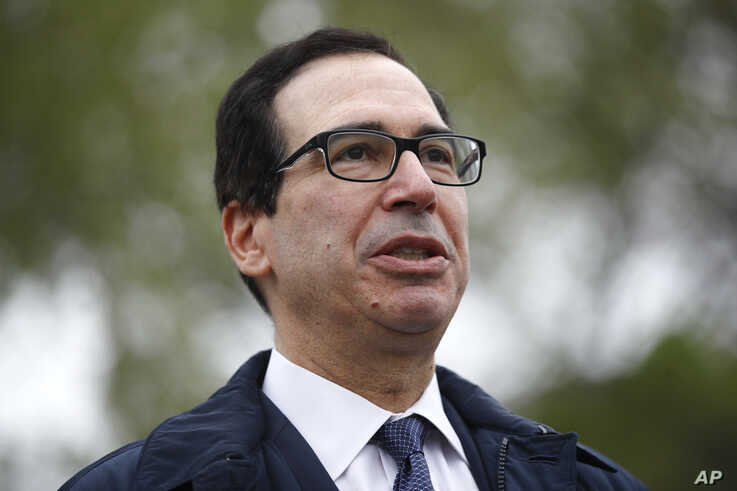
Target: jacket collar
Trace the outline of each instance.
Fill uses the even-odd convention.
[[[448,399],[463,417],[469,426],[486,428],[492,430],[520,435],[531,435],[547,432],[548,428],[529,419],[513,414],[496,400],[476,385],[464,379],[449,369],[439,366],[436,370],[441,393]],[[544,427],[546,431],[540,430]]]
[[[462,378],[449,369],[438,365],[437,374],[441,392],[461,415],[469,427],[487,429],[497,433],[522,437],[534,437],[544,435],[559,435],[556,431],[548,426],[512,413],[491,396],[476,385]],[[571,446],[569,451],[576,450],[572,461],[577,461],[598,467],[610,472],[617,472],[615,464],[605,457],[577,442],[578,435],[574,433],[559,436],[566,436],[576,444]]]
[[[204,403],[189,411],[168,419],[156,428],[147,439],[141,453],[137,471],[137,489],[173,489],[228,461],[238,460],[239,475],[250,475],[254,481],[264,472],[262,460],[256,455],[266,437],[266,418],[265,407],[269,407],[261,388],[271,352],[267,350],[255,355],[242,365],[225,386],[220,389]],[[550,428],[529,419],[514,415],[480,388],[447,369],[439,366],[437,372],[440,390],[461,416],[472,432],[476,429],[490,430],[495,433],[529,437],[555,432]],[[614,468],[592,451],[576,443],[573,458],[615,473]],[[575,442],[577,436],[572,433],[569,437]]]
[[[264,436],[265,426],[264,422],[265,416],[260,388],[271,351],[263,351],[254,356],[241,366],[227,384],[210,397],[207,401],[191,410],[166,420],[149,435],[142,450],[137,471],[137,489],[172,489],[194,479],[200,472],[212,465],[238,459],[239,467],[257,466],[257,460],[253,455]]]

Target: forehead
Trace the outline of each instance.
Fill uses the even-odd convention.
[[[313,61],[303,66],[294,78],[287,83],[277,94],[274,101],[274,109],[288,147],[292,151],[317,133],[356,122],[380,122],[387,131],[402,136],[414,136],[414,132],[423,125],[445,126],[428,92],[420,80],[406,67],[384,56],[376,54],[353,53],[327,56]]]

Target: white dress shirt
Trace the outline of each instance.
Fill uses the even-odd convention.
[[[394,460],[385,450],[368,441],[385,422],[414,414],[422,416],[435,425],[427,434],[423,448],[435,491],[456,490],[473,491],[478,489],[472,476],[461,442],[444,412],[436,374],[418,401],[402,414],[394,414],[377,406],[366,399],[290,361],[273,348],[265,376],[262,390],[290,421],[309,444],[340,491],[392,489],[397,470]]]

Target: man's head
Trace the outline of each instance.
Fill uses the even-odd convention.
[[[358,32],[337,28],[327,28],[316,31],[305,37],[273,49],[261,58],[233,83],[220,106],[217,121],[217,156],[214,180],[218,205],[221,211],[226,205],[234,200],[238,201],[245,210],[262,211],[270,217],[276,210],[276,199],[283,175],[275,172],[277,166],[287,154],[283,139],[283,132],[274,112],[273,102],[276,95],[295,75],[301,67],[313,60],[333,54],[350,53],[374,53],[382,55],[406,66],[401,56],[386,40],[369,33]],[[242,278],[262,308],[269,314],[268,306],[254,279],[241,273]],[[427,88],[439,113],[446,124],[450,124],[448,113],[442,98],[436,91]]]
[[[233,259],[243,275],[258,279],[258,287],[277,323],[288,324],[305,323],[317,330],[329,323],[347,328],[327,332],[336,343],[371,340],[377,325],[399,335],[433,332],[430,344],[436,344],[457,307],[468,278],[467,208],[464,188],[435,185],[415,153],[407,151],[399,155],[394,175],[383,181],[358,183],[338,179],[327,172],[324,156],[320,151],[310,151],[285,172],[274,175],[280,161],[318,133],[344,127],[376,129],[405,139],[448,130],[445,109],[385,43],[383,49],[328,49],[293,68],[266,99],[246,102],[263,105],[268,116],[260,130],[251,130],[251,134],[271,136],[260,144],[273,149],[254,148],[255,140],[226,152],[226,133],[230,143],[245,141],[251,119],[241,113],[255,110],[238,104],[250,83],[249,75],[263,59],[234,85],[222,106],[218,122],[218,168],[216,178],[226,240]],[[315,33],[327,47],[333,31]],[[314,342],[307,336],[301,342]]]

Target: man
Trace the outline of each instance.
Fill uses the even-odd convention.
[[[469,275],[466,188],[479,180],[485,149],[482,141],[454,134],[441,96],[425,87],[384,39],[341,29],[324,29],[267,53],[233,84],[221,105],[217,123],[217,156],[215,182],[226,246],[238,270],[275,325],[275,349],[257,354],[243,365],[226,386],[197,408],[163,422],[146,440],[129,444],[78,473],[62,489],[219,489],[460,489],[644,489],[638,481],[606,458],[576,443],[576,434],[558,434],[548,427],[513,415],[477,387],[434,363],[434,352],[462,297]]]

